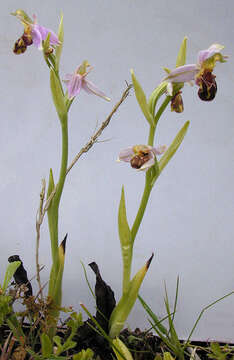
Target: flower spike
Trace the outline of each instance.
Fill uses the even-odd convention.
[[[219,44],[212,44],[209,48],[205,50],[201,50],[198,54],[197,64],[191,64],[180,66],[171,71],[168,76],[164,80],[168,80],[167,92],[168,90],[169,95],[173,96],[173,83],[183,83],[188,82],[195,81],[195,84],[199,86],[198,94],[201,100],[208,101],[213,100],[216,94],[217,90],[217,85],[215,80],[215,76],[212,73],[217,61],[222,62],[226,62],[227,56],[221,54],[221,50],[225,47]]]

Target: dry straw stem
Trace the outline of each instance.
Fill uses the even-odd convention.
[[[123,93],[121,98],[117,104],[116,104],[111,112],[106,119],[101,125],[94,135],[90,138],[90,140],[86,143],[75,157],[68,168],[67,169],[66,176],[72,168],[82,155],[90,150],[93,145],[97,142],[97,140],[101,135],[103,131],[109,124],[112,117],[127,97],[129,94],[130,90],[133,86],[131,84],[127,86],[127,87]],[[42,212],[43,218],[45,214],[45,213],[48,209],[52,200],[55,195],[57,189],[56,185],[54,189],[48,198],[45,204],[44,208]]]
[[[43,290],[42,289],[40,278],[39,252],[40,234],[40,228],[44,218],[44,216],[49,207],[51,202],[55,195],[57,188],[57,184],[54,189],[51,193],[44,206],[45,193],[46,183],[45,179],[42,179],[42,189],[40,195],[40,199],[39,208],[37,213],[36,224],[36,230],[37,234],[36,239],[36,261],[37,281],[39,285],[39,289]],[[88,152],[97,141],[101,135],[103,131],[109,124],[113,116],[116,112],[120,106],[125,100],[129,94],[131,87],[132,89],[132,84],[128,85],[127,83],[127,87],[123,93],[120,99],[113,108],[111,112],[95,133],[85,145],[81,149],[75,157],[67,169],[66,176],[79,159],[83,154]],[[42,298],[43,298],[42,290],[40,293]]]
[[[43,207],[45,196],[46,183],[45,179],[42,179],[42,189],[40,195],[40,199],[39,208],[37,213],[36,224],[36,234],[37,232],[36,241],[36,276],[40,291],[40,296],[42,300],[43,298],[43,291],[40,278],[40,270],[39,257],[39,253],[40,233],[40,227],[42,223],[44,215],[43,214]]]

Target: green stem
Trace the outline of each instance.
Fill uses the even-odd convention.
[[[156,126],[150,126],[150,129],[148,139],[148,144],[149,146],[153,146],[154,142],[154,141]]]
[[[164,100],[156,114],[154,119],[155,129],[156,127],[158,122],[162,114],[171,100],[173,98],[170,96],[166,96],[165,100]]]
[[[132,244],[133,244],[139,228],[142,221],[149,198],[152,188],[152,179],[151,172],[148,170],[146,174],[145,181],[145,186],[140,205],[133,225],[131,230],[132,240]],[[153,146],[154,142],[156,127],[159,120],[162,114],[166,108],[171,99],[171,97],[167,96],[160,107],[155,116],[154,121],[154,125],[151,125],[150,128],[148,140],[148,144],[149,146]]]
[[[150,194],[152,189],[151,184],[151,175],[150,171],[147,171],[145,178],[145,186],[141,201],[135,220],[131,230],[132,240],[132,246],[139,228],[144,215],[145,210],[149,199]],[[153,146],[155,134],[156,126],[151,125],[150,128],[148,140],[148,145]]]
[[[65,181],[66,176],[66,172],[68,160],[68,137],[67,118],[67,114],[61,122],[62,138],[62,152],[60,172],[59,180],[57,185],[57,189],[54,197],[48,210],[48,220],[50,235],[51,242],[52,258],[53,262],[51,272],[49,287],[49,291],[48,295],[54,298],[54,294],[53,294],[55,287],[56,279],[59,269],[58,242],[58,227],[59,205],[60,201]]]
[[[145,179],[145,186],[141,201],[135,220],[131,230],[132,240],[132,246],[133,244],[142,220],[144,215],[145,210],[149,199],[150,194],[152,189],[151,184],[151,178],[150,173],[151,172],[147,171]]]
[[[61,122],[62,138],[62,152],[61,163],[59,181],[58,181],[56,193],[54,197],[53,201],[56,207],[58,208],[65,181],[68,159],[68,135],[67,118],[67,114]]]

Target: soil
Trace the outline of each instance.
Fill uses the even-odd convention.
[[[112,360],[116,358],[107,340],[98,333],[98,329],[95,329],[94,324],[90,318],[80,326],[72,339],[77,345],[73,348],[68,350],[60,355],[67,359],[72,359],[72,355],[79,353],[81,350],[89,348],[94,352],[94,358],[100,360]],[[119,337],[125,344],[132,354],[134,360],[156,360],[158,354],[169,351],[159,337],[149,331],[142,331],[138,328],[133,331],[125,329],[120,333]],[[94,318],[105,333],[108,333],[108,327],[110,316],[116,305],[114,293],[110,286],[106,284],[102,278],[97,263],[93,262],[89,264],[96,277],[95,294],[97,311]],[[14,274],[14,279],[17,286],[26,285],[26,291],[24,291],[23,302],[29,312],[23,316],[22,319],[27,319],[27,315],[35,319],[35,313],[40,314],[40,320],[42,327],[45,316],[40,313],[45,304],[35,303],[35,299],[32,295],[32,287],[27,277],[27,273],[22,264]],[[196,347],[196,356],[193,360],[220,359],[234,359],[233,355],[227,355],[222,352],[221,356],[211,356],[210,344],[194,342],[190,345]],[[30,329],[30,324],[22,321],[21,325],[26,338],[30,338],[30,336],[34,338],[33,351],[39,354],[41,349],[40,339],[38,335],[41,331],[41,327],[38,321],[33,327],[33,333]],[[62,339],[66,340],[70,334],[70,328],[65,324],[57,328],[57,335]],[[0,345],[4,346],[4,344],[10,333],[9,327],[3,324],[0,328]],[[25,350],[21,348],[21,360],[34,359]],[[20,358],[15,356],[7,357],[3,355],[0,359],[7,360],[17,360]],[[20,347],[17,341],[13,342],[11,354],[14,354],[15,349]],[[14,255],[9,258],[9,262],[17,260],[20,260],[18,255]],[[184,360],[190,360],[189,352],[186,352]],[[33,345],[29,343],[24,347],[27,348]],[[228,347],[227,352],[232,349]],[[49,301],[46,305],[50,305]]]

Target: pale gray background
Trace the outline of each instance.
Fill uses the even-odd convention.
[[[110,104],[99,98],[82,93],[72,107],[69,120],[70,142],[70,161],[93,133],[95,126],[107,116],[125,88],[125,80],[130,81],[130,68],[134,69],[148,96],[164,76],[162,66],[173,67],[183,36],[188,35],[188,63],[195,63],[197,52],[216,42],[226,45],[224,53],[231,56],[227,64],[218,64],[216,70],[218,89],[217,98],[211,103],[201,102],[196,95],[197,89],[185,86],[183,93],[185,112],[180,115],[166,111],[159,124],[158,143],[168,145],[187,119],[191,121],[191,126],[181,148],[160,178],[154,190],[137,239],[134,255],[134,273],[154,251],[155,257],[140,292],[160,317],[165,314],[163,302],[165,280],[167,285],[170,301],[173,302],[177,274],[181,280],[176,324],[180,337],[186,337],[202,307],[234,289],[233,195],[234,79],[233,59],[234,53],[234,2],[213,0],[179,1],[134,0],[40,1],[13,0],[1,3],[0,38],[1,115],[0,150],[1,177],[0,186],[1,210],[0,224],[1,240],[1,275],[6,267],[8,256],[19,253],[31,278],[35,273],[35,220],[42,177],[47,177],[51,165],[57,178],[60,160],[60,128],[50,96],[48,70],[39,51],[32,46],[24,55],[15,56],[10,49],[22,33],[22,25],[8,13],[22,7],[30,14],[36,13],[41,24],[56,30],[59,22],[60,11],[64,11],[65,41],[61,67],[62,73],[72,72],[85,58],[96,68],[88,77],[113,99]],[[68,232],[68,238],[64,279],[64,304],[74,306],[78,311],[81,300],[94,313],[94,302],[89,292],[80,262],[88,263],[95,260],[99,265],[104,278],[112,287],[119,299],[121,284],[121,258],[117,227],[117,211],[122,183],[125,185],[128,217],[132,224],[144,185],[144,174],[137,173],[125,164],[115,163],[119,150],[127,146],[147,141],[147,125],[132,94],[121,107],[102,137],[106,142],[100,143],[81,159],[67,179],[61,204],[60,223],[60,239]],[[210,339],[234,341],[234,295],[205,313],[194,335],[195,339]],[[46,267],[42,274],[43,283],[48,279],[50,264],[50,247],[46,220],[42,229],[40,260]],[[129,327],[148,326],[145,311],[138,304],[128,320]],[[94,285],[94,276],[87,267],[90,280]],[[38,286],[34,280],[35,292]]]

